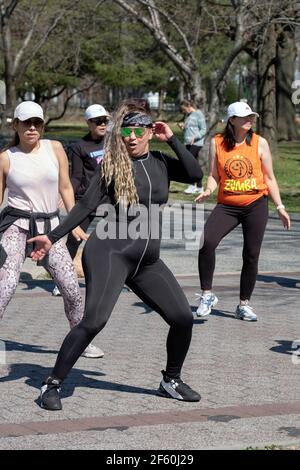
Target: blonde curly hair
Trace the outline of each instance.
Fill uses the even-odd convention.
[[[122,137],[121,136],[121,128],[124,117],[130,112],[137,112],[149,115],[144,107],[136,105],[134,102],[131,103],[127,101],[120,106],[114,116],[112,129],[107,134],[105,142],[105,153],[102,164],[102,174],[105,180],[107,187],[112,181],[114,184],[115,198],[117,203],[121,203],[126,206],[137,204],[139,200],[134,180],[133,165]]]

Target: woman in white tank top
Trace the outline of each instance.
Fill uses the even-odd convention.
[[[57,226],[59,222],[58,213],[58,203],[60,196],[68,213],[75,204],[73,189],[69,178],[68,159],[60,142],[41,139],[44,129],[44,118],[42,109],[37,103],[26,101],[17,106],[14,113],[13,127],[15,131],[14,139],[0,154],[0,205],[2,204],[5,189],[8,189],[8,204],[2,212],[0,218],[0,234],[1,238],[0,255],[0,320],[3,316],[4,312],[16,289],[22,266],[28,253],[27,239],[34,233],[39,234],[47,232]],[[54,245],[43,265],[53,278],[61,293],[64,301],[65,312],[71,328],[78,324],[81,320],[83,315],[83,306],[76,273],[70,256],[64,242],[59,242]],[[104,352],[90,344],[83,355],[87,357],[102,357]],[[79,228],[74,231],[75,238],[87,238],[84,232]]]

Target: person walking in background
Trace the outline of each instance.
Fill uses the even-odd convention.
[[[27,238],[36,234],[49,232],[59,224],[58,200],[60,195],[68,212],[74,205],[74,194],[69,177],[68,160],[63,148],[59,142],[42,139],[44,128],[44,119],[43,110],[36,102],[26,101],[21,103],[16,107],[12,124],[15,132],[13,140],[0,154],[0,204],[2,204],[5,189],[8,189],[8,204],[0,214],[0,232],[1,236],[0,255],[0,318],[2,318],[6,308],[16,290],[22,266],[28,253]],[[75,327],[81,320],[83,315],[83,306],[76,274],[70,257],[64,243],[60,241],[49,253],[42,264],[53,278],[61,290],[64,303],[65,312],[71,328]],[[88,357],[103,357],[103,351],[88,343],[82,353]],[[73,231],[79,236],[80,232]]]
[[[109,121],[109,115],[105,108],[99,104],[93,104],[86,109],[85,114],[85,118],[89,131],[85,136],[70,146],[68,152],[69,159],[71,163],[71,172],[70,177],[74,192],[76,202],[81,199],[88,187],[92,176],[99,167],[104,155],[104,143]],[[82,240],[77,238],[70,232],[67,239],[66,245],[72,259],[74,260]],[[85,233],[97,214],[92,213],[82,222],[80,226]],[[56,285],[51,293],[55,296],[60,296],[60,291]]]
[[[199,274],[202,293],[197,311],[197,316],[204,317],[210,314],[211,310],[218,302],[216,295],[212,293],[212,285],[215,266],[215,251],[221,240],[237,226],[242,225],[244,243],[243,248],[243,264],[240,281],[240,302],[236,309],[235,317],[242,320],[257,321],[257,316],[249,303],[256,281],[259,255],[268,218],[268,194],[272,198],[284,227],[290,229],[290,219],[281,200],[279,189],[273,170],[272,158],[268,143],[265,139],[254,133],[252,127],[258,114],[252,111],[249,105],[244,102],[234,102],[227,109],[227,123],[224,131],[213,138],[210,145],[210,170],[205,191],[196,198],[196,202],[203,203],[219,186],[217,204],[205,224],[203,244],[199,252]]]
[[[204,137],[206,133],[206,126],[205,117],[201,110],[196,109],[192,101],[184,99],[180,104],[181,111],[186,115],[184,123],[181,127],[183,129],[184,137],[184,143],[187,149],[192,153],[195,158],[199,161],[199,155],[204,143]],[[190,185],[183,191],[187,194],[194,194],[203,192],[202,183],[202,177],[201,180],[194,185]]]
[[[41,391],[41,406],[50,410],[58,410],[62,408],[59,392],[61,383],[66,377],[86,346],[105,326],[125,284],[164,319],[170,325],[166,344],[167,352],[167,364],[158,391],[159,396],[186,401],[199,401],[201,396],[181,380],[181,370],[190,345],[193,323],[193,316],[187,300],[181,288],[173,275],[160,258],[161,216],[158,222],[157,231],[153,230],[152,208],[167,203],[170,180],[191,183],[201,178],[201,170],[195,159],[177,139],[167,124],[160,122],[153,123],[151,116],[146,112],[144,107],[127,104],[120,107],[116,114],[106,145],[105,155],[100,170],[95,173],[88,190],[63,222],[47,236],[40,236],[28,241],[36,243],[36,247],[31,256],[35,259],[42,259],[54,243],[79,224],[99,205],[104,204],[106,213],[108,204],[116,209],[111,215],[111,222],[114,228],[114,236],[102,238],[95,230],[88,239],[83,252],[83,264],[86,281],[86,296],[85,313],[82,322],[70,332],[63,342],[53,371],[43,384]],[[175,152],[178,159],[169,156],[163,152],[149,150],[149,143],[154,135],[160,142],[166,142]],[[138,217],[140,228],[140,236],[131,235],[130,227]],[[110,220],[110,213],[104,221]]]

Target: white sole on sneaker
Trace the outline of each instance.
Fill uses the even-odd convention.
[[[235,318],[246,321],[257,321],[257,317],[255,313],[251,307],[247,305],[240,307],[238,306],[235,312]]]
[[[196,314],[197,316],[201,318],[201,317],[205,317],[209,315],[211,312],[212,308],[213,308],[217,305],[218,301],[218,299],[216,296],[215,299],[210,309],[205,312],[204,314],[200,314],[197,308]]]
[[[96,359],[96,358],[100,358],[104,357],[104,352],[102,353],[94,354],[84,353],[84,351],[81,355],[82,357]]]
[[[235,318],[241,320],[251,322],[255,322],[257,321],[257,317],[255,318],[251,318],[241,317],[237,315],[235,315]]]

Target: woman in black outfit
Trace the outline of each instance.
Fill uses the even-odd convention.
[[[85,313],[81,322],[66,337],[59,352],[55,366],[52,373],[43,384],[41,392],[41,407],[52,410],[62,409],[59,393],[60,385],[85,348],[106,324],[125,284],[153,309],[158,312],[170,327],[167,339],[167,358],[166,371],[162,371],[163,377],[158,390],[160,396],[187,401],[199,401],[201,396],[180,379],[181,369],[191,341],[193,316],[185,295],[171,272],[159,258],[160,246],[160,236],[152,235],[150,221],[152,204],[161,205],[167,203],[170,180],[192,183],[202,179],[202,173],[195,159],[177,139],[167,124],[160,122],[153,124],[151,116],[142,108],[128,103],[121,106],[116,114],[114,124],[105,145],[106,151],[100,171],[95,174],[87,191],[63,222],[47,236],[43,235],[29,241],[36,241],[36,248],[31,255],[34,260],[42,259],[54,243],[80,224],[86,217],[100,205],[110,204],[114,206],[116,213],[116,237],[103,239],[97,236],[99,226],[90,236],[84,248],[83,257],[83,265],[86,282],[86,296]],[[124,230],[121,213],[128,210],[127,228],[138,215],[133,212],[143,205],[147,210],[138,214],[142,225],[146,223],[146,237],[140,238],[130,237],[130,232],[125,239],[123,234],[118,239],[118,228]],[[160,141],[167,142],[177,155],[178,160],[158,151],[149,152],[149,142],[154,135]],[[82,232],[81,237],[87,239],[86,233]],[[140,233],[145,233],[142,226]],[[105,222],[111,218],[109,214]]]

